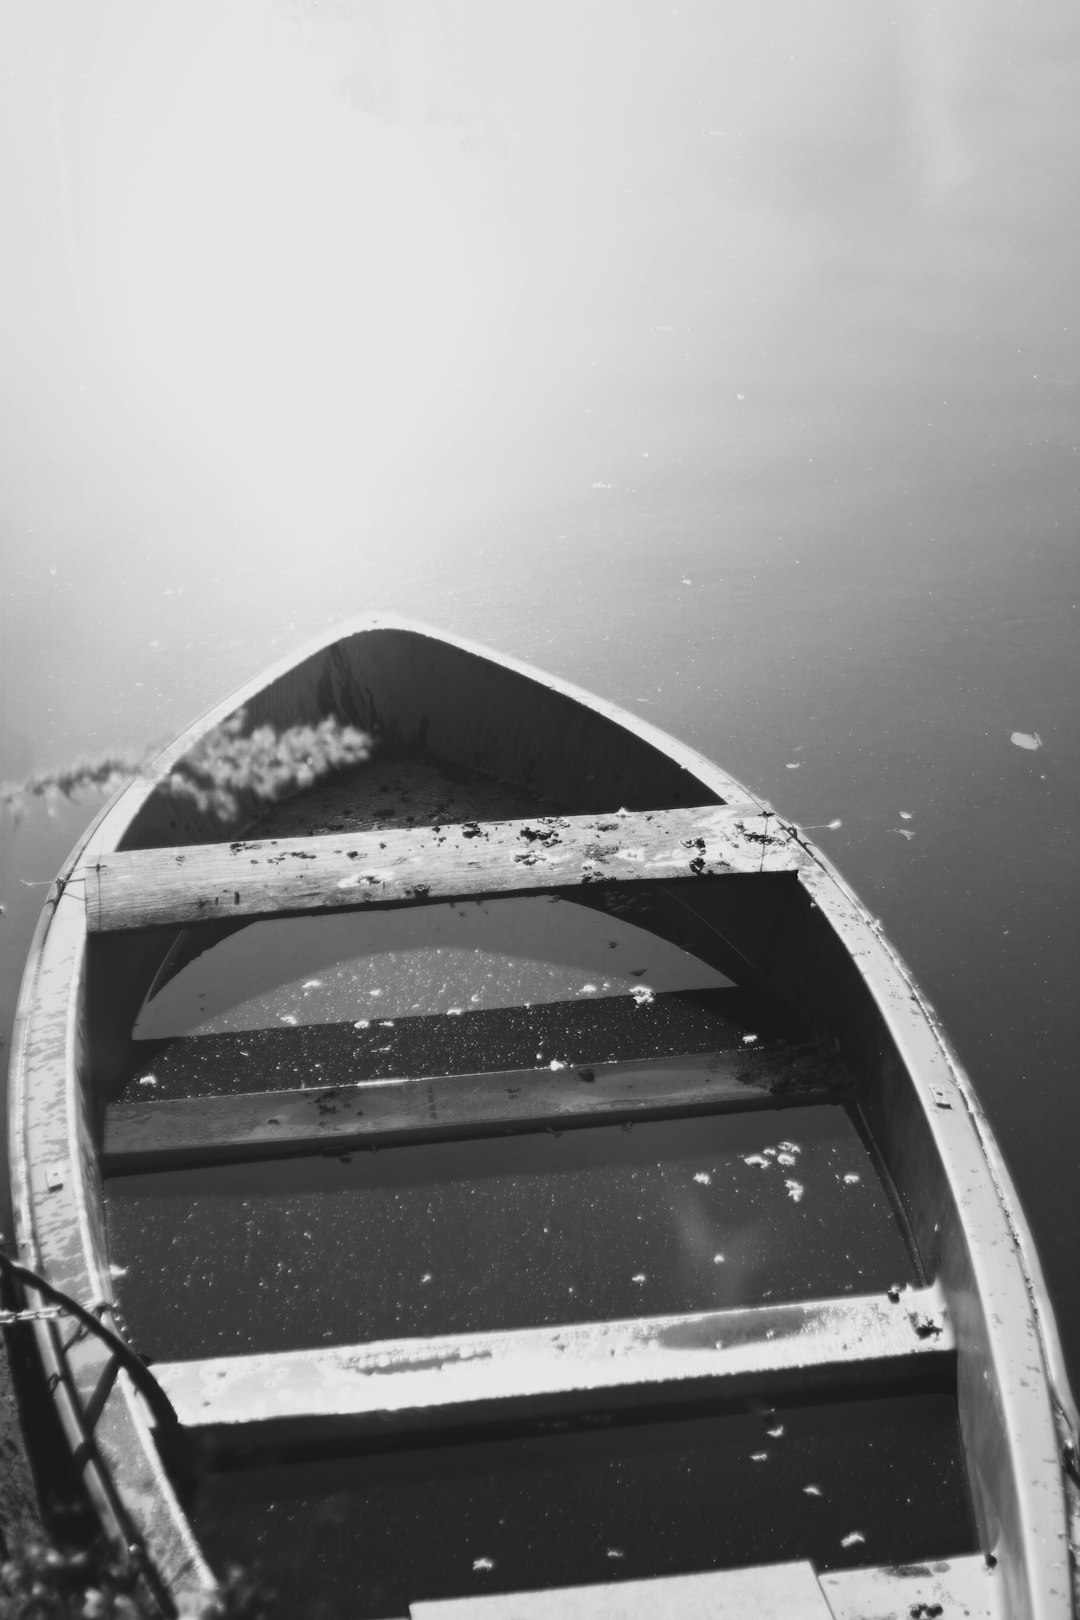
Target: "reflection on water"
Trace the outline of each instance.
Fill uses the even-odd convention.
[[[917,1277],[870,1158],[843,1107],[821,1105],[768,1115],[731,1115],[487,1138],[115,1178],[107,1184],[109,1238],[123,1315],[140,1351],[168,1359],[686,1311],[873,1291]]]
[[[283,1613],[306,1613],[311,1571],[316,1569],[327,1620],[406,1616],[412,1601],[563,1585],[610,1582],[809,1558],[820,1568],[947,1559],[977,1547],[952,1399],[933,1396],[785,1406],[759,1414],[700,1411],[688,1416],[631,1423],[601,1412],[582,1423],[541,1424],[493,1441],[476,1434],[436,1447],[394,1449],[392,1438],[367,1454],[286,1466],[252,1465],[203,1477],[195,1504],[196,1522],[211,1556],[240,1556],[262,1567],[280,1593]],[[624,1613],[615,1594],[609,1613]]]
[[[431,905],[418,910],[361,911],[254,923],[214,945],[172,975],[168,959],[137,1019],[134,1034],[141,1039],[353,1021],[365,1028],[382,1020],[649,992],[713,990],[732,984],[728,978],[690,954],[623,919],[551,895]],[[190,947],[185,936],[177,950],[185,954]]]

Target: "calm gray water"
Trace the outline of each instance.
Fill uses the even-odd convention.
[[[0,15],[0,520],[6,589],[0,608],[0,778],[163,740],[292,644],[351,612],[392,607],[525,658],[612,698],[699,747],[803,824],[843,823],[817,835],[909,961],[975,1079],[1036,1232],[1077,1384],[1080,1380],[1078,982],[1080,683],[1077,383],[1080,379],[1080,14],[1069,1],[933,0],[654,4],[604,0],[510,8],[493,0],[282,0],[193,6],[70,0]],[[0,939],[4,1037],[43,888],[96,805],[89,800],[3,826]]]

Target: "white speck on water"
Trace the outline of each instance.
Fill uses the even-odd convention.
[[[817,1497],[821,1497],[823,1493],[820,1487],[814,1484],[809,1484],[803,1487],[804,1494]]]
[[[579,994],[592,994],[597,992],[597,985],[591,982],[587,982],[580,987]]]
[[[785,1427],[783,1423],[776,1423],[775,1425],[766,1429],[766,1433],[773,1438],[779,1438],[785,1433]]]
[[[380,988],[374,988],[369,991],[369,994],[373,997],[379,997],[383,994],[383,990]]]
[[[302,986],[303,991],[314,988],[322,987],[323,981],[318,978],[314,978],[303,981]]]
[[[778,1152],[776,1156],[776,1161],[778,1165],[786,1167],[791,1167],[795,1165],[797,1161],[793,1154],[784,1152]]]
[[[140,1078],[138,1083],[142,1086],[155,1087],[158,1085],[158,1079],[152,1073]]]
[[[721,1264],[725,1263],[725,1256],[721,1253],[716,1253],[713,1257],[713,1264]]]
[[[460,1007],[452,1007],[447,1009],[447,1016],[463,1016],[464,1009]]]
[[[381,1027],[388,1028],[394,1027],[394,1020],[390,1019],[380,1021]]]
[[[747,1033],[742,1038],[742,1042],[747,1045],[756,1043],[759,1037],[754,1033]]]
[[[641,1007],[653,1002],[655,993],[652,989],[644,985],[639,985],[632,988],[630,993],[637,1006]]]
[[[851,1185],[859,1183],[861,1179],[860,1173],[848,1172],[843,1177],[844,1184]]]
[[[633,1275],[631,1281],[636,1284],[643,1284],[646,1280],[646,1274],[640,1272]]]
[[[803,1198],[805,1189],[803,1185],[796,1180],[792,1179],[785,1179],[785,1186],[790,1197],[797,1203]]]
[[[751,1454],[751,1460],[755,1461],[755,1462],[767,1460],[768,1456],[768,1451],[759,1451]]]
[[[558,1071],[563,1070],[567,1067],[566,1063],[562,1062],[557,1059],[552,1059],[549,1065],[549,1069],[553,1071]]]
[[[621,1559],[625,1557],[625,1553],[623,1549],[617,1548],[606,1548],[606,1556],[611,1559]]]
[[[370,1020],[362,1019],[355,1022],[353,1027],[357,1029],[366,1029],[370,1027]]]
[[[128,1274],[129,1268],[115,1263],[110,1263],[109,1268],[110,1275],[114,1278],[122,1278]]]
[[[297,1025],[298,1021],[297,1016],[290,1014],[279,1014],[278,1016],[280,1021],[287,1025],[293,1026]]]
[[[899,814],[900,819],[907,820],[912,820],[912,813],[901,810]]]
[[[490,1571],[494,1569],[494,1560],[488,1557],[480,1557],[473,1560],[472,1566],[473,1572]]]
[[[421,1284],[428,1284],[433,1278],[433,1274],[430,1272],[425,1272],[420,1279]]]
[[[689,586],[692,585],[692,579],[688,577],[682,577],[681,582],[685,585]]]
[[[1016,746],[1026,750],[1038,750],[1042,745],[1042,739],[1038,733],[1029,733],[1016,731],[1011,734],[1011,742]]]
[[[711,1176],[708,1172],[700,1171],[693,1176],[694,1181],[703,1185],[709,1185],[711,1182]]]
[[[786,762],[786,769],[793,770],[800,768],[801,762]]]
[[[853,1531],[846,1536],[841,1540],[840,1545],[845,1548],[865,1542],[865,1537],[861,1532]]]
[[[770,1160],[759,1153],[747,1156],[744,1156],[744,1163],[750,1166],[754,1166],[762,1168],[770,1168]]]

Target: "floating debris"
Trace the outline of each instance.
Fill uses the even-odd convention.
[[[777,1152],[776,1157],[777,1164],[784,1167],[793,1167],[797,1162],[795,1155],[788,1152]]]
[[[844,1185],[852,1185],[861,1182],[861,1177],[859,1173],[852,1172],[844,1173],[843,1179]]]
[[[793,1179],[785,1179],[785,1187],[793,1201],[797,1203],[802,1200],[805,1190],[803,1184]]]
[[[708,1172],[700,1171],[695,1173],[693,1178],[695,1182],[704,1185],[711,1185],[711,1176]]]
[[[779,1438],[785,1433],[785,1427],[783,1423],[777,1422],[775,1425],[766,1429],[766,1433],[772,1438]]]
[[[747,1156],[743,1156],[745,1165],[763,1168],[770,1168],[770,1160],[759,1153]]]
[[[305,991],[309,989],[322,987],[323,981],[318,978],[314,978],[303,981],[301,988]]]
[[[860,1544],[865,1542],[865,1536],[860,1532],[854,1531],[841,1539],[840,1545],[845,1548]]]
[[[907,820],[912,820],[912,813],[902,810],[898,812],[900,819]]]
[[[595,994],[597,991],[597,985],[591,982],[586,982],[578,991],[579,994]]]
[[[367,1019],[362,1019],[355,1022],[353,1028],[360,1030],[369,1028],[371,1021]]]
[[[756,1462],[767,1460],[769,1455],[767,1451],[759,1451],[751,1454],[750,1459]]]
[[[721,1253],[715,1253],[713,1257],[713,1264],[721,1264],[725,1263],[725,1256]]]
[[[754,1033],[748,1033],[741,1038],[744,1045],[754,1044],[758,1041],[759,1037]]]
[[[801,1152],[801,1146],[795,1142],[787,1141],[781,1141],[778,1145],[780,1150],[786,1153],[797,1154]]]
[[[801,762],[786,762],[786,769],[793,770],[800,768]]]
[[[473,1572],[489,1571],[493,1570],[495,1566],[493,1559],[483,1556],[473,1560],[472,1566]]]
[[[1011,742],[1016,746],[1023,749],[1033,751],[1039,749],[1042,745],[1042,740],[1039,734],[1016,731],[1011,734]]]
[[[809,1484],[803,1487],[804,1494],[816,1497],[821,1497],[823,1493],[820,1487],[815,1484]]]
[[[551,1071],[557,1071],[566,1070],[567,1064],[556,1059],[552,1059],[548,1066]]]
[[[631,1281],[636,1284],[643,1284],[646,1280],[646,1274],[640,1272],[633,1275]]]
[[[279,1021],[290,1026],[294,1026],[298,1024],[298,1018],[292,1014],[278,1014]]]
[[[623,1559],[625,1556],[625,1550],[618,1548],[606,1548],[606,1556],[611,1559]]]
[[[640,985],[632,988],[630,993],[637,1006],[641,1007],[649,1004],[653,1002],[655,998],[655,994],[652,989],[644,985]]]
[[[158,1084],[158,1079],[153,1073],[139,1078],[138,1084],[142,1086],[156,1087]]]

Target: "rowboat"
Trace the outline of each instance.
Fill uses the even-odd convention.
[[[19,1265],[34,1339],[75,1469],[109,1538],[135,1558],[162,1613],[196,1612],[232,1561],[259,1570],[286,1614],[490,1620],[625,1616],[972,1617],[1059,1620],[1075,1615],[1076,1417],[1040,1265],[1000,1152],[934,1015],[875,921],[806,836],[708,760],[632,715],[523,664],[397,618],[354,621],[255,679],[186,732],[103,810],[51,888],[24,978],[11,1069],[11,1168]],[[211,796],[178,797],[176,773],[221,735],[284,735],[333,723],[373,736],[372,757],[272,798],[243,783],[227,826]]]

